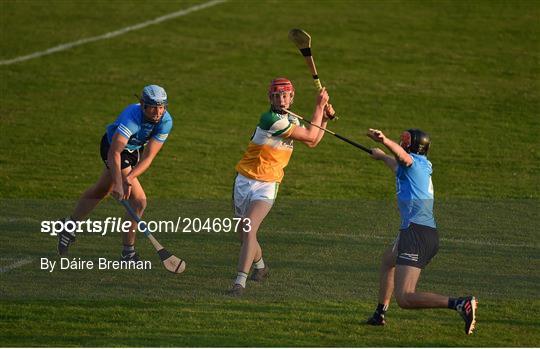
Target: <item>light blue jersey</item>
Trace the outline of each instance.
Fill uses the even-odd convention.
[[[159,123],[153,123],[145,119],[140,104],[133,104],[125,108],[115,121],[111,124],[107,126],[107,137],[110,145],[115,132],[125,137],[129,140],[125,148],[132,151],[142,147],[152,138],[159,142],[165,142],[171,129],[173,124],[171,115],[166,110]]]
[[[413,164],[409,167],[399,164],[396,174],[396,187],[397,197],[401,218],[401,225],[400,229],[405,229],[412,223],[418,224],[435,228],[436,226],[433,214],[434,192],[431,178],[432,170],[432,163],[424,156],[411,153]]]

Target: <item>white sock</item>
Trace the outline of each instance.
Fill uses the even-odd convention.
[[[265,266],[265,264],[262,257],[259,260],[259,261],[253,263],[255,269],[263,269]]]
[[[248,274],[243,272],[238,272],[235,282],[235,284],[239,284],[243,287],[245,288],[246,284],[246,282]]]

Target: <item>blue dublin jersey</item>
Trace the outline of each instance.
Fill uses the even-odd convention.
[[[396,186],[397,198],[401,219],[401,224],[400,229],[405,229],[412,223],[418,224],[435,228],[436,226],[433,214],[434,192],[431,176],[432,172],[432,164],[425,156],[410,153],[413,160],[413,164],[409,167],[399,164],[396,174]]]
[[[159,142],[165,142],[171,129],[173,124],[171,115],[166,110],[159,123],[153,123],[145,119],[140,104],[132,104],[125,108],[115,121],[112,124],[108,125],[106,130],[109,143],[110,144],[115,133],[118,133],[127,138],[128,142],[125,148],[131,151],[141,148],[152,138]]]

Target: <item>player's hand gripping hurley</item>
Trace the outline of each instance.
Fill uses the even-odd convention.
[[[186,266],[186,262],[183,260],[173,255],[162,246],[154,237],[149,231],[145,225],[141,227],[141,230],[144,234],[150,241],[156,250],[162,262],[164,267],[169,271],[176,274],[180,274],[185,270]],[[128,200],[118,200],[125,208],[130,216],[138,223],[140,223],[141,219],[133,209],[130,204]]]
[[[311,37],[308,33],[301,29],[291,29],[288,35],[289,39],[293,42],[303,55],[313,77],[315,86],[318,90],[322,90],[322,85],[319,79],[317,71],[313,57],[311,51]],[[335,114],[330,116],[329,115],[330,119],[336,119],[338,118]]]

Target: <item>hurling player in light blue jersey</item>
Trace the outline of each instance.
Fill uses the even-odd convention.
[[[165,142],[172,127],[172,118],[167,110],[168,100],[166,92],[162,87],[155,85],[149,85],[143,88],[140,103],[127,106],[112,124],[108,125],[101,141],[100,153],[105,166],[100,177],[96,183],[85,191],[78,202],[74,211],[67,219],[77,221],[85,219],[101,200],[110,193],[118,200],[128,200],[138,215],[141,217],[146,206],[146,195],[139,181],[138,177],[147,170]],[[138,261],[138,256],[134,248],[136,223],[132,221],[132,228],[122,236],[124,246],[121,257],[126,261]],[[74,233],[64,231],[59,234],[58,251],[59,255],[66,255],[69,247],[76,239]]]
[[[418,129],[410,129],[402,133],[400,145],[389,139],[379,130],[369,129],[367,136],[384,145],[393,155],[387,155],[382,149],[372,148],[372,157],[377,160],[381,160],[395,173],[397,198],[401,219],[400,231],[395,242],[384,252],[380,272],[379,302],[375,312],[366,323],[373,325],[386,325],[385,317],[393,292],[399,307],[407,309],[432,308],[450,308],[458,311],[465,321],[465,334],[471,334],[475,328],[477,301],[473,296],[454,298],[433,293],[415,291],[421,271],[437,253],[439,245],[439,238],[433,214],[434,191],[431,177],[432,165],[427,156],[431,141],[429,135]]]

